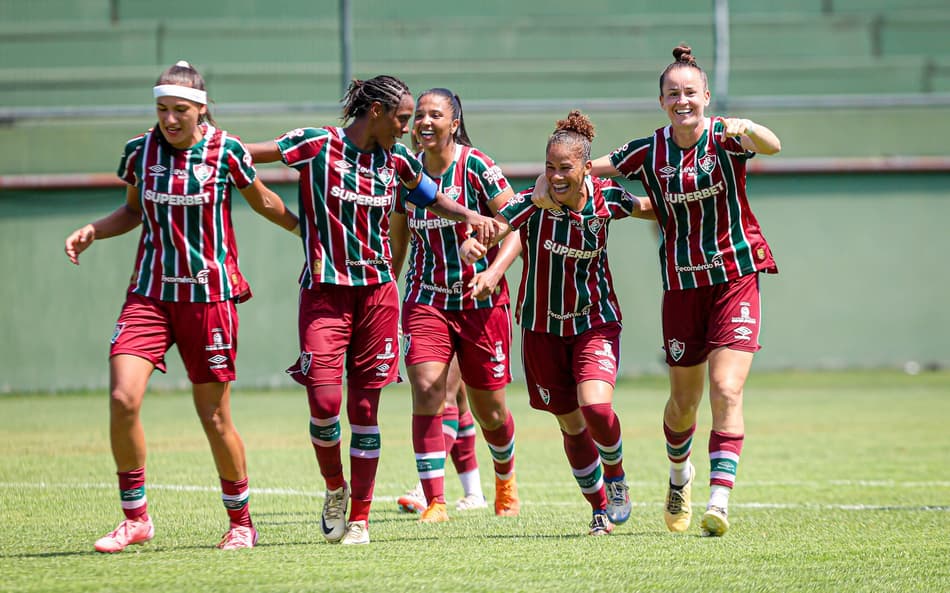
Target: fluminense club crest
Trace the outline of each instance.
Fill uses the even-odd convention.
[[[681,359],[685,352],[685,344],[675,338],[668,341],[668,350],[670,355],[673,360],[678,362]]]
[[[700,158],[698,162],[699,166],[704,172],[709,173],[715,168],[716,162],[716,156],[713,154],[708,154]]]
[[[442,189],[444,194],[448,197],[453,200],[457,199],[461,192],[461,187],[453,185]]]
[[[377,170],[377,175],[380,180],[383,184],[388,185],[392,182],[394,175],[394,169],[387,167],[382,167]]]
[[[535,385],[541,397],[541,398],[545,405],[549,405],[551,397],[549,389],[543,387],[539,385]]]
[[[300,355],[300,367],[302,375],[308,375],[312,362],[312,353],[304,351]]]

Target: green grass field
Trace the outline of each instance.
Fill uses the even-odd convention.
[[[226,553],[213,549],[227,523],[209,450],[186,393],[148,393],[143,413],[150,450],[148,498],[157,533],[153,542],[115,555],[96,555],[91,543],[121,519],[113,465],[108,449],[106,394],[0,396],[0,591],[268,591],[372,592],[461,591],[762,591],[909,592],[950,590],[950,372],[910,376],[887,372],[822,374],[793,373],[753,374],[746,389],[747,438],[729,511],[733,529],[722,539],[699,538],[698,520],[686,535],[668,534],[661,518],[667,470],[660,421],[666,390],[664,377],[622,382],[615,395],[625,437],[625,464],[635,504],[632,519],[605,539],[585,536],[590,512],[570,474],[553,417],[528,409],[524,389],[515,384],[509,397],[517,425],[517,470],[524,509],[517,519],[497,519],[488,510],[453,514],[449,524],[423,525],[396,511],[394,499],[414,482],[407,387],[385,389],[380,417],[383,451],[371,521],[372,545],[348,548],[326,544],[317,530],[323,490],[307,433],[308,413],[303,391],[235,392],[234,413],[248,448],[254,517],[261,535],[257,549]],[[693,502],[699,511],[707,496],[709,407],[704,403],[694,454],[698,473]],[[490,461],[479,436],[479,455],[485,492],[492,492]],[[447,495],[452,501],[462,494],[453,470],[447,470]]]

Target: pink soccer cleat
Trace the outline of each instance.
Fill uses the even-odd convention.
[[[144,520],[130,519],[123,520],[113,531],[97,540],[94,545],[96,551],[104,553],[115,553],[124,550],[128,545],[145,543],[154,537],[154,525],[149,517]]]
[[[247,527],[236,525],[232,525],[228,532],[224,535],[221,541],[217,544],[217,548],[223,550],[231,550],[247,548],[253,548],[257,541],[257,531],[252,527]]]

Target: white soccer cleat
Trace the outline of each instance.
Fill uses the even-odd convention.
[[[325,494],[325,500],[321,517],[321,530],[323,535],[326,540],[332,543],[339,542],[344,536],[344,532],[347,526],[345,519],[350,494],[350,490],[348,484],[344,483],[344,485],[336,490],[327,490]]]
[[[344,535],[340,541],[341,545],[361,545],[370,543],[367,521],[349,521],[346,526],[346,530]]]
[[[484,495],[473,494],[469,494],[459,499],[456,504],[456,510],[461,511],[484,509],[488,507],[487,502]]]
[[[415,487],[409,490],[397,499],[398,508],[400,512],[409,513],[421,513],[425,511],[427,507],[425,495],[420,482]]]
[[[708,507],[701,520],[701,535],[705,537],[719,537],[725,534],[729,528],[729,522],[726,508],[715,506]]]
[[[629,495],[629,489],[624,476],[620,476],[622,477],[610,480],[605,480],[605,489],[608,502],[606,509],[607,514],[611,522],[618,525],[626,522],[629,518],[631,513],[632,505]]]

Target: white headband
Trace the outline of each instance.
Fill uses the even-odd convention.
[[[153,88],[154,99],[164,96],[173,96],[183,98],[203,105],[207,104],[207,95],[206,91],[184,86],[176,85],[158,85]]]

